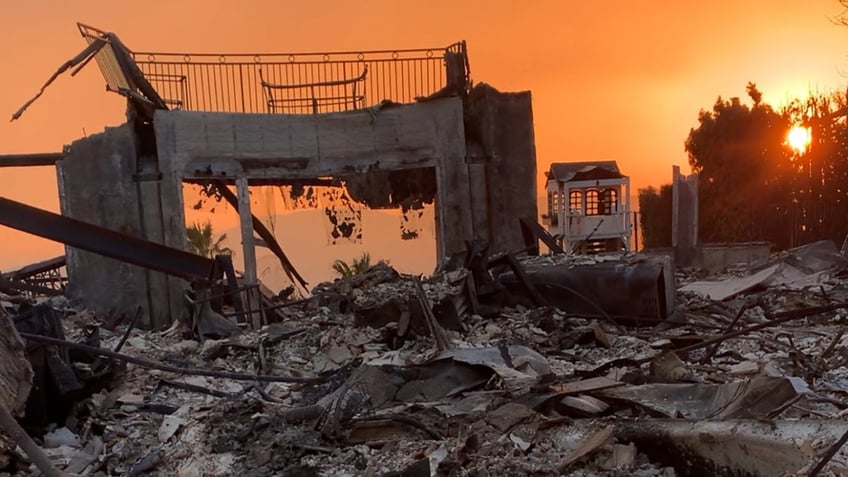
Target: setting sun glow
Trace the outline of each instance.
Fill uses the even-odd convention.
[[[795,125],[788,131],[787,135],[786,142],[795,152],[800,154],[806,151],[811,142],[811,132],[810,128],[797,125]]]

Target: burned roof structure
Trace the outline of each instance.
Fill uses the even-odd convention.
[[[626,177],[620,173],[620,172],[616,161],[589,161],[585,162],[560,162],[552,163],[550,169],[546,174],[547,179],[566,182],[597,179],[620,178]]]

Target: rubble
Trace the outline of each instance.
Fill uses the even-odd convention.
[[[427,58],[401,58],[397,51],[333,53],[333,64],[358,68],[389,61],[423,66],[447,82],[421,97],[391,97],[376,105],[356,104],[348,112],[327,108],[339,97],[313,97],[309,116],[264,114],[279,106],[255,88],[283,89],[284,85],[240,79],[224,95],[243,93],[232,111],[162,95],[178,76],[194,91],[216,92],[201,80],[228,66],[227,58],[192,65],[190,55],[133,53],[113,34],[79,24],[88,46],[59,69],[80,68],[96,57],[109,87],[128,99],[128,123],[74,142],[60,154],[16,159],[33,164],[48,160],[59,168],[63,216],[0,197],[0,224],[67,244],[66,255],[0,275],[0,425],[8,439],[0,439],[0,475],[347,476],[628,475],[639,476],[712,475],[725,476],[848,475],[848,341],[844,329],[848,304],[848,260],[828,241],[779,253],[761,265],[759,243],[749,265],[720,270],[732,259],[708,259],[714,248],[698,247],[696,182],[675,174],[676,189],[672,229],[673,257],[624,253],[573,255],[574,251],[630,249],[629,181],[612,162],[571,164],[548,191],[566,247],[538,224],[531,94],[502,93],[482,82],[472,88],[465,42],[434,50],[414,50]],[[362,272],[310,290],[268,228],[251,212],[250,185],[298,186],[342,180],[351,185],[340,210],[327,210],[335,238],[360,236],[352,197],[370,205],[435,200],[438,268],[431,277],[406,276],[382,262]],[[201,257],[185,251],[183,185],[202,184],[239,212],[245,270],[240,282],[230,259]],[[257,279],[254,232],[274,254],[292,285],[286,293],[268,292]],[[310,74],[298,88],[347,84],[342,67],[326,77]],[[256,56],[251,67],[298,68],[318,57],[269,63]],[[533,257],[542,241],[554,255]],[[571,213],[571,187],[581,213]],[[98,183],[100,196],[92,196],[89,184]],[[687,267],[706,262],[707,271]]]
[[[146,332],[111,320],[56,297],[48,300],[2,295],[0,300],[26,339],[37,380],[66,385],[59,401],[30,392],[30,399],[43,399],[52,413],[27,409],[29,430],[56,468],[78,475],[369,475],[373,476],[486,475],[816,475],[844,475],[848,470],[848,453],[840,446],[848,432],[848,338],[843,331],[848,287],[838,266],[819,267],[803,262],[816,275],[790,287],[781,279],[758,283],[721,300],[710,300],[687,285],[695,282],[695,274],[678,270],[675,312],[663,320],[635,320],[603,309],[616,303],[599,301],[595,316],[545,304],[538,307],[526,287],[508,289],[501,274],[515,272],[509,266],[486,268],[467,262],[425,278],[401,275],[382,262],[362,274],[317,286],[311,298],[278,308],[277,320],[257,330],[235,328],[230,336],[203,338],[179,328]],[[516,265],[527,269],[639,263],[633,255],[561,256],[517,258]],[[5,472],[35,476],[37,471],[21,450],[5,449]],[[755,270],[732,270],[714,279],[757,274]],[[775,257],[777,264],[791,263],[795,250]],[[526,301],[521,305],[503,297],[522,293]]]

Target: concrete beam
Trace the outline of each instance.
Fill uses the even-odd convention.
[[[425,167],[435,167],[437,163],[435,156],[437,152],[433,149],[404,152],[397,151],[332,158],[325,157],[320,160],[311,160],[307,158],[289,158],[276,154],[230,154],[226,153],[216,156],[206,156],[202,154],[193,157],[187,162],[183,175],[183,180],[231,179],[235,177],[246,177],[252,180],[270,180],[274,179],[301,180],[369,172],[373,170],[382,170],[386,171]]]
[[[473,238],[468,168],[465,159],[465,143],[462,99],[452,97],[412,104],[379,106],[362,110],[312,115],[254,114],[173,111],[157,111],[154,121],[163,180],[177,193],[177,185],[184,180],[218,179],[230,182],[237,178],[253,181],[336,177],[379,170],[400,170],[435,166],[440,191],[437,200],[437,252],[439,259],[464,250],[466,240]]]
[[[377,170],[394,170],[436,166],[442,159],[464,157],[462,106],[460,98],[445,98],[424,103],[385,106],[347,112],[311,115],[269,115],[175,111],[157,111],[155,120],[157,139],[161,150],[175,151],[173,157],[160,159],[175,161],[185,180],[240,177],[251,179],[286,178],[293,179],[340,175]],[[459,141],[463,151],[445,151],[444,146],[454,146]],[[174,144],[161,144],[167,140]]]

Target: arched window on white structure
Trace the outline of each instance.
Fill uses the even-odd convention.
[[[591,189],[586,192],[586,205],[585,212],[587,216],[594,215],[598,215],[600,211],[599,208],[599,194],[597,189]]]
[[[617,191],[614,189],[605,189],[602,194],[601,209],[601,214],[606,215],[611,215],[616,212],[618,207],[617,198]]]
[[[574,214],[583,214],[583,192],[578,190],[574,190],[569,192],[569,213],[573,215]]]

